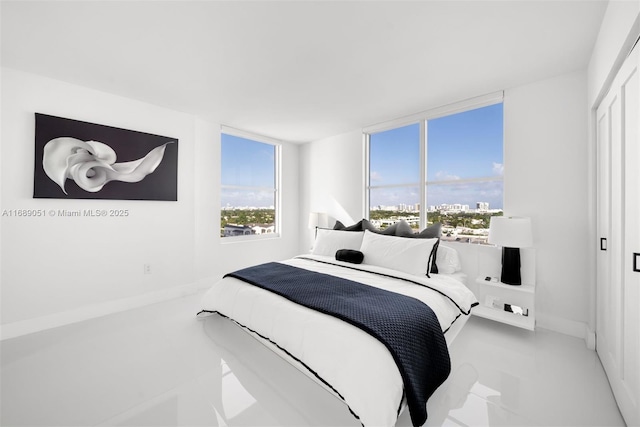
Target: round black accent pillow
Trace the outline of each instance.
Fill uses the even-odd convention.
[[[364,254],[360,251],[349,249],[341,249],[336,252],[336,260],[357,264],[361,264],[364,258]]]

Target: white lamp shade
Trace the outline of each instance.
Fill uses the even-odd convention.
[[[502,247],[517,248],[529,247],[533,245],[531,219],[526,217],[513,217],[498,216],[491,217],[490,224],[489,237],[488,242]]]
[[[313,229],[317,227],[324,228],[328,226],[328,218],[326,213],[322,212],[311,212],[309,215],[308,228]]]

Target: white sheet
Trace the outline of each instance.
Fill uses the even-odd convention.
[[[224,278],[207,291],[203,299],[203,309],[218,312],[275,343],[304,364],[330,385],[365,426],[393,426],[396,422],[403,395],[403,385],[401,376],[391,355],[384,345],[358,328],[340,320],[293,303],[275,294],[233,278]],[[350,267],[345,268],[302,258],[294,258],[283,262],[289,265],[337,276],[417,298],[431,306],[444,330],[448,329],[462,311],[467,314],[476,300],[472,293],[462,283],[451,277],[435,275],[430,278],[410,275],[374,266],[342,263],[331,257],[305,255],[304,257]],[[370,274],[365,271],[383,273],[418,281],[437,290],[431,290],[423,286],[392,278]],[[441,294],[448,295],[456,304]]]

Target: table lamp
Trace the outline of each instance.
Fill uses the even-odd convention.
[[[308,225],[308,229],[314,229],[317,227],[326,228],[328,225],[328,218],[326,213],[320,212],[310,212],[309,216]]]
[[[502,259],[501,282],[511,285],[521,285],[521,274],[520,269],[521,265],[519,248],[528,247],[532,246],[532,236],[531,219],[524,217],[493,216],[490,221],[489,237],[488,242],[502,247]]]

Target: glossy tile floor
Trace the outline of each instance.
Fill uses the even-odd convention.
[[[1,342],[1,426],[84,426],[99,425],[140,426],[359,426],[342,403],[230,322],[217,316],[196,319],[200,295],[196,295]],[[428,425],[469,426],[479,425],[576,426],[581,425],[624,426],[598,358],[581,340],[542,330],[533,333],[482,319],[472,317],[451,347],[452,374],[430,400]],[[397,425],[410,426],[410,419],[405,411]]]

